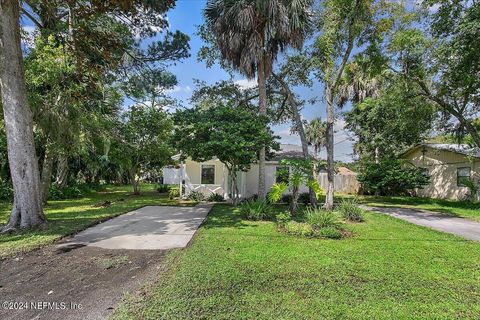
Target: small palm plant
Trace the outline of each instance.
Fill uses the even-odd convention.
[[[341,213],[345,220],[355,222],[360,222],[364,221],[363,212],[362,208],[360,208],[356,200],[354,199],[343,199],[338,208],[338,211]]]
[[[292,216],[296,215],[298,208],[298,201],[300,193],[299,193],[301,185],[304,184],[312,188],[318,196],[320,189],[319,183],[311,179],[312,175],[311,175],[313,163],[310,159],[285,159],[281,161],[281,165],[286,168],[289,168],[288,184],[292,195],[290,203],[290,212]]]
[[[287,184],[283,182],[278,182],[280,183],[275,183],[271,188],[271,189],[268,194],[268,199],[271,203],[275,203],[279,201],[282,197],[283,193],[287,190],[288,186]]]

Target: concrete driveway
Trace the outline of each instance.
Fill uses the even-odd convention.
[[[461,218],[459,218],[425,210],[418,210],[405,208],[385,207],[372,207],[364,206],[364,208],[368,210],[385,214],[419,225],[431,228],[440,231],[453,234],[469,240],[480,241],[480,222],[471,221]]]
[[[193,207],[163,206],[148,206],[135,210],[94,226],[83,231],[71,238],[62,242],[57,246],[62,247],[92,246],[107,249],[121,249],[160,250],[185,247],[189,242],[198,228],[206,217],[213,204],[200,204]]]

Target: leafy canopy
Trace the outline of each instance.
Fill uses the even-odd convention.
[[[250,110],[242,107],[231,107],[220,104],[216,104],[207,109],[197,107],[193,109],[178,111],[174,114],[175,127],[173,139],[176,146],[184,155],[189,156],[194,160],[200,162],[209,160],[216,157],[231,170],[247,171],[253,163],[257,162],[257,153],[261,146],[266,145],[268,149],[277,146],[271,131],[265,129],[268,121],[266,117],[253,114]]]

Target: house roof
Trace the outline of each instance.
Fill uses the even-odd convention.
[[[304,157],[302,148],[300,145],[290,144],[280,144],[280,150],[276,152],[271,160],[274,161],[278,161],[284,159],[300,159]],[[312,157],[314,157],[313,153],[309,152]]]
[[[338,167],[337,172],[338,170],[338,174],[343,175],[355,175],[355,172],[354,172],[346,167],[341,166],[343,167]]]
[[[476,147],[470,147],[469,145],[465,144],[456,144],[434,143],[426,143],[424,144],[420,144],[412,148],[411,148],[402,154],[403,155],[404,155],[413,150],[419,147],[426,147],[438,150],[454,152],[468,156],[472,156],[475,157],[480,158],[480,148]]]
[[[275,152],[273,156],[270,160],[271,161],[279,161],[283,159],[299,159],[303,158],[303,151],[301,146],[300,145],[290,144],[280,144],[280,150]],[[177,154],[171,157],[171,158],[176,161],[180,160],[181,156],[181,154]],[[315,155],[311,152],[309,152],[312,157]]]

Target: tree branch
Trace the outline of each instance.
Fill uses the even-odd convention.
[[[22,8],[21,11],[26,17],[30,20],[40,29],[44,28],[43,27],[43,26],[40,21],[39,21],[29,12],[24,8]]]

